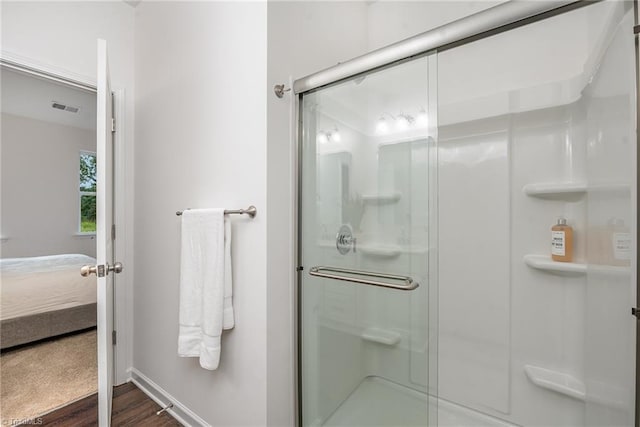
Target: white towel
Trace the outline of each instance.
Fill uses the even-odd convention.
[[[231,229],[222,209],[195,209],[184,211],[182,217],[182,234],[178,354],[182,357],[199,357],[200,364],[204,369],[216,370],[219,364],[221,344],[221,334],[223,329],[231,329],[234,325],[232,301],[231,243]]]

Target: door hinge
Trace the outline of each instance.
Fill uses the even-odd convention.
[[[116,123],[115,118],[112,118],[111,121],[111,132],[114,133],[116,132]]]
[[[631,312],[632,316],[633,315],[640,320],[640,308],[636,307],[632,307]]]
[[[115,240],[116,238],[116,225],[114,224],[112,224],[111,232],[111,236],[112,240]]]
[[[114,329],[112,332],[112,345],[116,345],[117,343],[117,333]]]
[[[633,27],[634,34],[639,34],[640,32],[640,25],[637,25]]]

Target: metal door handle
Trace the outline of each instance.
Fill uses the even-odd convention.
[[[113,272],[117,274],[122,272],[123,268],[122,263],[120,262],[116,262],[112,265],[108,265],[107,263],[107,275],[109,272]]]
[[[319,266],[311,268],[309,273],[314,276],[362,284],[375,286],[407,291],[415,289],[420,285],[408,276],[402,276],[383,273],[371,272],[333,267]],[[338,273],[356,275],[367,277],[400,281],[400,284],[391,282],[367,279],[341,275],[331,273]]]
[[[97,274],[97,266],[85,265],[82,268],[81,266],[80,272],[81,276],[86,277],[87,277],[91,274]]]
[[[95,274],[102,278],[105,274],[107,275],[111,272],[117,273],[121,273],[123,269],[122,262],[117,262],[112,265],[106,264],[106,270],[104,265],[95,265],[97,266],[87,265],[81,267],[80,272],[81,276],[87,277],[91,274]]]

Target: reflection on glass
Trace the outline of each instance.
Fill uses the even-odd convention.
[[[303,129],[302,224],[302,250],[305,267],[324,266],[344,277],[382,281],[386,279],[352,271],[409,277],[419,284],[418,288],[389,289],[361,282],[357,283],[305,275],[302,282],[302,425],[357,426],[423,426],[428,422],[427,397],[428,374],[427,317],[428,273],[429,150],[436,141],[428,134],[429,112],[433,110],[433,100],[429,99],[429,57],[422,58],[304,95],[302,102]]]

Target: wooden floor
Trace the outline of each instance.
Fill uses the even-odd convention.
[[[177,421],[165,412],[159,416],[155,413],[161,408],[132,383],[128,383],[114,387],[112,409],[112,426],[147,426],[151,427],[182,426]],[[97,426],[97,395],[94,394],[41,417],[43,426],[71,426],[75,427],[88,426]]]

